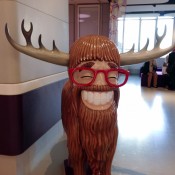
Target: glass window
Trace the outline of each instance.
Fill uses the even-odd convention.
[[[118,41],[117,46],[120,53],[123,52],[123,30],[124,20],[120,18],[119,17],[118,24]]]
[[[120,54],[121,52],[123,53],[129,51],[132,47],[134,43],[135,45],[135,49],[134,51],[136,52],[144,47],[147,41],[148,38],[149,40],[149,44],[147,49],[151,51],[154,47],[156,39],[155,36],[156,28],[158,28],[158,36],[162,36],[165,26],[167,27],[166,35],[161,43],[160,48],[165,48],[171,45],[172,44],[173,32],[174,19],[175,18],[166,16],[162,17],[150,17],[146,16],[148,17],[139,17],[141,18],[135,17],[131,17],[119,18],[118,23],[118,41],[117,46],[119,50]]]
[[[173,25],[174,21],[172,17],[159,17],[158,20],[157,25],[158,31],[158,35],[162,36],[161,35],[163,34],[165,26],[166,26],[166,35],[163,40],[160,46],[161,48],[165,48],[171,45],[172,43],[173,29]]]
[[[123,52],[127,52],[128,51],[132,48],[133,44],[135,45],[135,49],[133,50],[138,51],[139,34],[139,18],[127,18],[125,19],[124,30],[125,28],[124,33],[124,39],[123,44],[124,42],[123,48]]]
[[[154,48],[155,34],[155,29],[156,23],[155,19],[145,18],[147,19],[142,18],[141,21],[140,39],[140,48],[138,49],[142,49],[145,45],[147,41],[148,38],[149,40],[149,44],[147,50],[150,50]]]
[[[78,5],[78,15],[79,19],[78,24],[78,37],[79,37],[87,35],[94,34],[98,35],[99,33],[99,27],[100,11],[100,6],[98,5]]]

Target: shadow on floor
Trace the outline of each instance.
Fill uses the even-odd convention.
[[[67,157],[67,150],[64,148],[68,147],[66,146],[67,142],[65,139],[64,141],[57,143],[53,148],[50,153],[50,154],[52,161],[52,162],[47,169],[46,173],[44,174],[47,175],[63,175],[65,174],[64,167],[64,159],[68,158]]]
[[[147,175],[139,172],[137,172],[135,171],[130,169],[118,167],[115,166],[115,168],[113,165],[112,169],[113,175]]]

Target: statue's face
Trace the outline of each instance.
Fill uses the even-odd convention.
[[[80,64],[75,68],[71,69],[69,69],[69,72],[70,78],[74,85],[76,85],[82,87],[92,87],[90,86],[96,87],[98,87],[92,90],[89,90],[91,89],[85,90],[85,88],[81,92],[81,97],[84,104],[89,108],[95,110],[105,110],[107,109],[113,104],[114,100],[114,89],[119,87],[120,86],[125,84],[127,80],[128,76],[127,71],[126,71],[122,69],[118,68],[118,65],[112,62],[98,61],[90,61],[88,62],[84,62]],[[123,78],[122,82],[119,82],[119,75],[123,74]],[[101,87],[109,87],[105,91],[104,88],[99,88]]]
[[[81,93],[81,97],[84,104],[89,108],[95,110],[104,110],[110,107],[112,104],[114,100],[114,92],[112,91],[90,91],[82,90]],[[108,70],[111,68],[108,64],[107,62],[101,61],[103,62],[97,61],[93,61],[95,62],[91,62],[91,64],[93,63],[92,67],[91,68],[95,70]],[[104,86],[109,84],[106,82],[104,73],[100,72],[96,75],[96,77],[92,85],[100,86]],[[117,67],[117,65],[113,64],[113,66]],[[79,65],[80,66],[84,65],[83,64]]]

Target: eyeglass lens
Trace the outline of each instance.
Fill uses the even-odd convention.
[[[84,85],[88,84],[92,82],[94,77],[95,76],[93,71],[89,69],[90,70],[78,69],[74,71],[73,74],[74,81],[78,84],[84,84]],[[115,85],[120,85],[124,83],[126,77],[127,76],[123,73],[118,72],[118,70],[112,70],[108,72],[106,76],[107,76],[107,79],[110,84]]]
[[[79,70],[75,70],[73,73],[73,77],[76,83],[82,84],[86,84],[90,83],[93,79],[94,75],[94,72],[90,70],[77,69]]]

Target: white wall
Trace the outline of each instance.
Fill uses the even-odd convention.
[[[15,40],[16,41],[22,44],[25,44],[25,40],[21,32],[20,26],[21,26],[22,19],[25,19],[25,26],[28,30],[31,22],[33,23],[34,28],[32,37],[32,41],[35,47],[38,47],[38,35],[42,33],[43,43],[48,49],[52,49],[52,40],[54,39],[59,49],[65,52],[69,52],[69,42],[68,19],[68,0],[30,0],[23,0],[15,1],[1,0],[0,3],[0,83],[18,83],[31,80],[45,76],[58,73],[66,70],[66,68],[62,66],[53,65],[42,61],[36,60],[30,57],[20,53],[12,48],[10,44],[7,41],[4,33],[4,29],[5,23],[8,23],[10,33]]]
[[[5,23],[8,23],[9,31],[14,40],[21,44],[25,44],[25,41],[22,35],[20,27],[22,20],[25,19],[25,26],[28,31],[31,22],[33,23],[34,31],[33,29],[32,41],[34,46],[38,48],[38,37],[41,33],[43,38],[43,43],[48,49],[52,49],[52,40],[55,40],[58,48],[62,51],[67,52],[69,51],[69,41],[68,8],[68,0],[0,0],[0,95],[9,95],[21,94],[39,87],[67,78],[66,67],[55,65],[34,59],[18,52],[7,42],[4,31]],[[61,121],[60,121],[54,126],[27,150],[19,156],[8,156],[0,155],[0,175],[60,175],[64,174],[63,160],[67,158],[66,140],[63,130]],[[22,91],[27,88],[29,90]],[[13,92],[14,88],[16,92]]]

